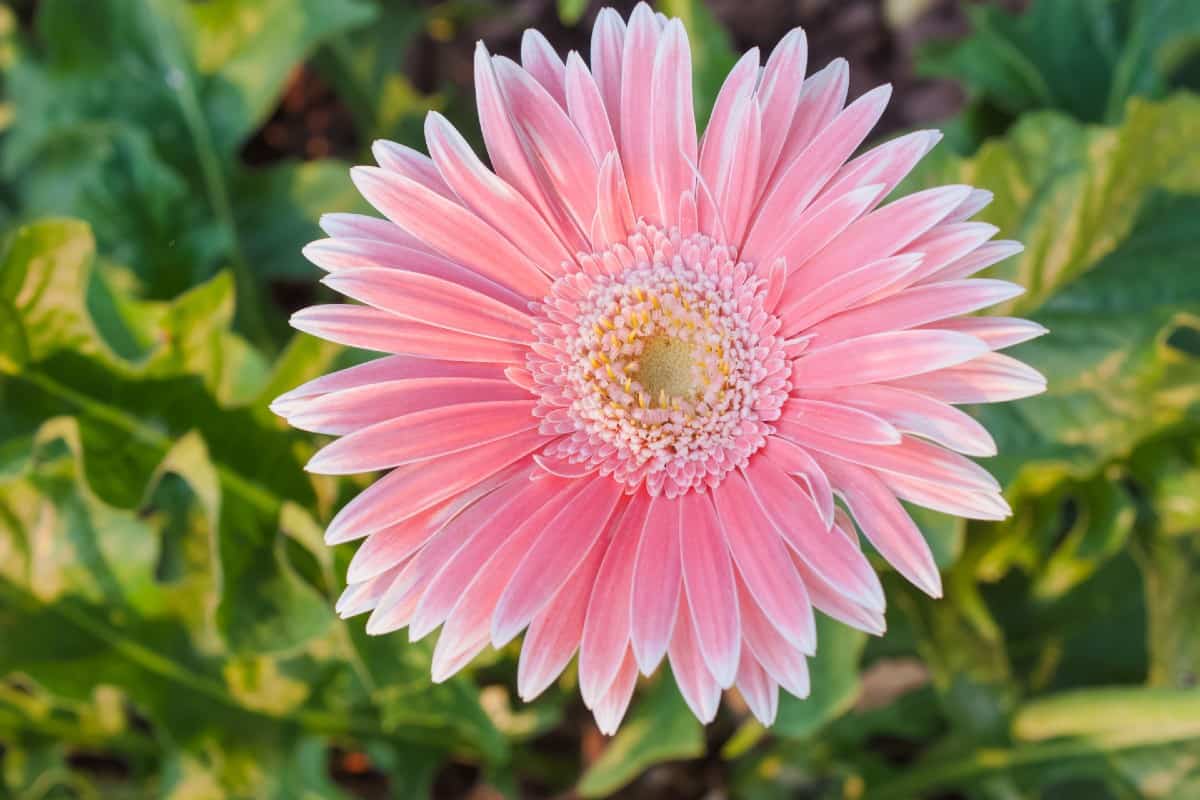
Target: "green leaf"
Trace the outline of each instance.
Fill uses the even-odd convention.
[[[7,309],[6,325],[19,332],[23,357],[20,363],[41,358],[56,349],[68,347],[95,353],[94,333],[85,307],[83,290],[89,278],[95,243],[87,226],[75,220],[47,220],[17,229],[6,239],[0,252],[0,300]]]
[[[1023,741],[1038,741],[1062,737],[1083,737],[1102,745],[1123,746],[1158,743],[1175,740],[1200,738],[1200,690],[1121,688],[1081,690],[1027,703],[1014,718],[1013,727],[1014,738]]]
[[[296,212],[297,191],[322,189],[303,176],[322,170],[317,166],[305,168],[296,180],[267,180],[261,184],[241,166],[237,151],[271,113],[295,68],[322,43],[374,19],[375,7],[360,0],[220,0],[208,3],[186,3],[181,0],[122,0],[82,6],[70,0],[49,0],[37,6],[35,46],[20,49],[5,73],[5,83],[18,119],[0,158],[0,169],[25,215],[69,214],[89,219],[103,253],[131,267],[152,298],[169,298],[231,266],[238,289],[238,326],[260,347],[272,349],[271,309],[260,301],[260,283],[276,274],[256,269],[265,249],[253,232],[238,228],[241,198],[276,212],[268,268],[288,258],[294,264],[308,227],[298,223],[313,217],[310,207]]]
[[[243,173],[235,187],[238,227],[246,244],[245,255],[260,277],[312,283],[321,272],[303,257],[296,243],[305,243],[324,236],[316,224],[320,216],[329,210],[369,212],[369,208],[355,189],[349,178],[349,166],[332,160],[314,162],[281,164],[265,170]]]
[[[641,694],[629,716],[598,759],[584,773],[575,791],[584,797],[603,797],[613,793],[631,781],[650,766],[665,761],[703,756],[705,744],[701,726],[687,707],[669,675],[663,675],[646,691]]]
[[[809,697],[802,699],[796,698],[785,692],[781,693],[777,718],[772,730],[780,736],[802,738],[812,736],[825,724],[849,710],[857,697],[859,688],[859,660],[867,638],[863,633],[819,615],[817,623],[818,650],[815,656],[809,659],[811,691]]]
[[[557,8],[559,18],[564,25],[572,26],[578,23],[587,8],[587,0],[557,0]]]
[[[267,118],[294,66],[314,50],[317,45],[344,32],[371,22],[375,16],[375,6],[363,0],[212,0],[203,4],[189,4],[192,58],[202,82],[201,91],[205,119],[212,125],[218,150],[231,153]]]
[[[929,47],[919,56],[922,72],[962,80],[979,103],[998,107],[1012,119],[1031,110],[1058,109],[1085,122],[1117,122],[1132,96],[1161,97],[1178,84],[1175,73],[1200,47],[1200,7],[1190,0],[1036,0],[1027,12],[1015,17],[997,5],[979,4],[966,8],[974,33],[960,42]]]
[[[362,624],[347,626],[331,613],[345,563],[335,567],[313,514],[328,515],[337,486],[311,481],[299,466],[314,446],[309,437],[285,430],[261,408],[237,405],[324,368],[340,348],[297,344],[268,376],[266,362],[231,332],[232,280],[224,274],[168,303],[131,297],[121,270],[92,263],[87,227],[70,221],[41,223],[15,232],[0,274],[4,302],[15,296],[17,322],[38,334],[38,351],[12,374],[0,374],[0,552],[7,554],[0,567],[0,675],[21,677],[38,703],[9,709],[0,691],[0,730],[51,727],[62,741],[140,758],[157,758],[163,785],[181,796],[206,786],[255,797],[331,796],[324,765],[329,738],[375,747],[383,755],[406,743],[489,763],[508,759],[507,743],[480,706],[478,689],[465,677],[429,689],[429,648],[395,637],[363,643]],[[126,724],[100,736],[79,723],[53,728],[54,719],[72,719],[101,686],[112,687],[149,727],[152,745]],[[70,324],[49,324],[41,299],[51,284]],[[49,717],[38,708],[66,709]]]
[[[18,372],[29,359],[29,349],[23,326],[16,310],[8,300],[0,300],[0,372],[12,374]]]

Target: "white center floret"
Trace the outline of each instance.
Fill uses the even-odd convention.
[[[584,259],[582,270],[557,279],[539,312],[538,335],[529,366],[542,396],[538,411],[544,433],[569,434],[547,449],[546,456],[593,467],[634,489],[645,481],[648,492],[671,497],[717,484],[731,470],[740,466],[763,444],[790,386],[777,318],[763,310],[764,281],[749,264],[734,262],[733,251],[700,234],[687,235],[643,225],[624,243]]]

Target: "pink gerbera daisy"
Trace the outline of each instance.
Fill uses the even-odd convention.
[[[689,46],[683,25],[640,5],[626,23],[611,9],[597,17],[589,66],[574,52],[563,62],[536,31],[526,32],[520,65],[478,47],[474,64],[478,107],[491,170],[442,116],[430,114],[425,127],[430,157],[391,142],[376,143],[378,166],[353,169],[355,185],[387,219],[331,214],[321,223],[330,237],[305,248],[331,287],[363,304],[317,306],[295,314],[293,326],[326,339],[391,355],[313,381],[278,398],[273,408],[298,428],[342,437],[315,454],[308,469],[329,475],[391,470],[342,509],[328,526],[328,543],[361,539],[338,610],[345,616],[371,611],[366,630],[377,635],[407,626],[414,640],[441,626],[431,669],[440,682],[489,645],[501,646],[526,630],[519,666],[519,694],[532,699],[554,681],[577,651],[581,695],[605,733],[616,730],[637,681],[667,657],[686,702],[704,722],[714,718],[722,689],[737,686],[751,711],[766,724],[774,719],[779,686],[800,697],[809,691],[806,660],[817,649],[813,609],[876,635],[884,631],[884,594],[856,531],[903,575],[933,597],[942,589],[929,547],[899,500],[970,518],[999,519],[1010,513],[995,479],[968,458],[996,452],[988,432],[953,404],[1009,400],[1044,390],[1039,373],[996,351],[1044,332],[1037,324],[1012,318],[961,316],[1019,294],[1013,284],[968,276],[1022,249],[1015,242],[989,242],[997,228],[968,220],[991,196],[968,186],[944,186],[880,204],[940,136],[927,130],[903,136],[850,160],[885,109],[889,87],[876,88],[845,107],[848,68],[840,59],[805,79],[806,36],[791,31],[761,68],[754,49],[728,75],[702,139],[696,135]]]

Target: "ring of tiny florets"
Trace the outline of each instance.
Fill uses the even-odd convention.
[[[701,234],[687,235],[642,224],[628,239],[600,253],[580,256],[580,268],[558,278],[537,311],[536,340],[527,362],[540,399],[536,411],[543,434],[559,436],[542,455],[611,476],[632,491],[643,484],[651,494],[671,497],[717,485],[730,471],[743,465],[765,442],[791,384],[777,318],[763,310],[766,280],[749,264],[736,261],[734,251]]]

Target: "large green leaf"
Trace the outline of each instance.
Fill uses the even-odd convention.
[[[974,32],[962,41],[928,47],[919,61],[924,72],[964,81],[978,102],[996,107],[1012,119],[1027,111],[1057,109],[1086,122],[1116,122],[1124,111],[1127,100],[1133,96],[1161,97],[1185,78],[1177,73],[1200,48],[1200,8],[1191,0],[1036,0],[1027,11],[1017,17],[993,4],[979,4],[966,7]]]
[[[497,763],[507,758],[507,744],[480,707],[478,689],[463,677],[429,689],[429,647],[405,644],[401,639],[371,640],[334,618],[332,607],[344,565],[334,565],[312,513],[328,514],[336,486],[311,483],[300,463],[313,444],[246,403],[324,369],[337,349],[301,342],[287,352],[270,375],[265,362],[231,331],[232,282],[223,274],[168,303],[129,296],[120,270],[96,264],[88,226],[64,219],[39,223],[13,233],[0,260],[0,287],[30,352],[0,379],[0,538],[0,675],[22,682],[40,703],[8,707],[0,694],[0,724],[27,736],[49,724],[38,708],[83,708],[100,686],[113,686],[152,727],[148,746],[127,719],[103,737],[88,728],[60,735],[65,743],[158,752],[169,758],[154,767],[180,795],[207,782],[241,796],[329,796],[323,767],[329,737],[375,747],[385,754],[409,743]]]
[[[81,4],[67,0],[48,0],[37,7],[35,36],[4,71],[17,123],[6,137],[0,172],[13,186],[25,217],[64,213],[89,220],[103,253],[132,268],[153,297],[168,298],[212,275],[221,267],[232,266],[239,289],[238,324],[259,346],[270,342],[269,309],[260,302],[258,282],[279,273],[275,263],[302,245],[297,215],[311,222],[317,216],[302,196],[316,172],[337,170],[318,166],[298,170],[293,181],[276,172],[245,172],[237,151],[271,113],[293,69],[321,43],[373,18],[375,7],[360,0],[228,0],[191,4],[180,0],[121,0]],[[260,233],[277,244],[264,270],[258,270]],[[237,218],[259,214],[254,236],[248,238]]]

